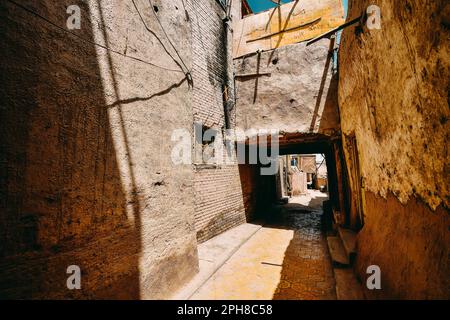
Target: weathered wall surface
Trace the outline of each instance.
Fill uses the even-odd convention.
[[[431,212],[428,206],[416,198],[411,198],[406,205],[400,203],[396,197],[391,194],[385,199],[370,192],[366,192],[365,196],[366,202],[366,215],[365,226],[358,235],[358,251],[356,269],[363,281],[367,278],[366,270],[369,265],[378,265],[381,270],[381,282],[382,290],[365,290],[366,296],[370,298],[387,299],[449,299],[450,291],[448,284],[449,276],[448,251],[450,240],[448,228],[449,224],[448,211],[440,205],[435,212]]]
[[[225,118],[223,94],[225,84],[229,89],[230,126],[235,127],[235,115],[233,107],[233,91],[231,49],[231,30],[226,31],[222,20],[225,16],[225,12],[216,0],[195,0],[189,11],[192,29],[193,68],[192,72],[194,84],[193,93],[193,99],[194,121],[221,132],[225,127]],[[195,190],[195,224],[198,241],[203,242],[220,233],[246,221],[244,205],[241,190],[241,182],[237,163],[232,163],[215,166],[203,166],[200,160],[195,166],[194,182]]]
[[[357,33],[354,27],[347,28],[343,34],[340,59],[339,103],[343,135],[355,132],[360,158],[361,173],[365,182],[365,224],[358,236],[358,270],[365,279],[365,268],[370,264],[381,265],[383,290],[371,294],[386,297],[417,298],[448,298],[448,256],[449,240],[448,235],[449,179],[448,148],[450,117],[448,95],[450,80],[449,5],[448,1],[405,1],[401,3],[387,1],[350,1],[349,19],[355,18],[371,4],[377,4],[381,9],[383,29],[370,31],[364,28],[362,33]]]
[[[118,1],[72,1],[22,1],[23,5],[53,21],[65,30],[67,5],[78,4],[81,9],[81,30],[73,30],[77,37],[56,28],[6,1],[0,4],[0,28],[3,41],[0,53],[1,73],[0,179],[0,297],[8,298],[162,298],[191,277],[197,270],[196,240],[194,227],[193,172],[190,166],[173,166],[169,158],[171,147],[170,136],[174,128],[192,128],[191,92],[180,68],[180,59],[168,43],[146,0],[135,2],[149,30],[145,26],[132,2]],[[190,27],[181,1],[154,1],[162,24],[173,41],[187,66],[191,66]],[[66,267],[77,264],[82,270],[81,290],[68,290],[66,286]],[[117,51],[112,52],[96,46],[92,41]],[[122,55],[134,56],[149,63],[126,58]]]
[[[241,179],[241,185],[243,201],[247,221],[251,221],[258,217],[256,217],[258,206],[258,195],[257,190],[258,190],[260,174],[260,170],[259,166],[255,165],[245,164],[239,164],[239,172]]]
[[[307,132],[322,133],[331,135],[339,131],[339,115],[337,107],[337,78],[332,74],[331,41],[327,39],[323,39],[309,46],[303,43],[285,46],[275,50],[252,55],[234,60],[236,77],[237,105],[237,126],[244,129],[276,128],[286,132]],[[251,76],[256,73],[271,73],[267,75]]]
[[[234,32],[233,43],[233,57],[236,58],[261,50],[268,50],[282,47],[289,44],[293,44],[312,39],[344,23],[344,12],[341,0],[305,0],[301,1],[291,1],[260,13],[247,16],[239,20],[233,19],[233,28]]]
[[[238,20],[242,19],[242,1],[237,1],[231,1],[230,4],[229,11],[230,19],[231,17],[233,23],[238,21]]]
[[[246,222],[244,203],[238,166],[236,165],[226,165],[228,166],[206,169],[197,169],[195,172],[195,194],[196,206],[195,219],[198,241],[202,242],[231,228]]]
[[[223,85],[228,84],[232,70],[229,66],[229,58],[228,58],[230,35],[225,30],[222,20],[226,15],[223,9],[216,0],[193,0],[189,9],[189,14],[192,27],[192,49],[195,54],[193,57],[193,68],[192,72],[194,84],[193,93],[193,101],[194,121],[201,122],[208,127],[221,129],[225,124],[223,97]]]
[[[303,195],[307,193],[307,174],[304,172],[293,172],[292,175],[292,195],[294,196]]]

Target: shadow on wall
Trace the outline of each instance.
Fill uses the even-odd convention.
[[[113,144],[95,47],[51,26],[8,2],[2,2],[0,6],[2,38],[6,44],[0,52],[2,82],[1,91],[0,162],[1,196],[0,239],[0,298],[135,298],[140,298],[138,258],[141,250],[139,204],[134,184],[131,201],[127,201],[122,185]],[[52,17],[60,25],[65,26],[67,1],[58,4],[46,2],[35,6],[35,10]],[[82,271],[82,290],[68,290],[66,286],[68,265],[79,265]],[[94,42],[90,21],[83,20],[81,35]],[[88,6],[80,2],[84,18],[90,16]],[[133,220],[127,215],[127,206],[133,210]],[[112,80],[114,75],[110,69]]]
[[[253,222],[266,219],[272,212],[272,206],[276,200],[276,175],[261,175],[260,172],[261,166],[256,164],[239,164],[239,170],[241,185],[243,200],[247,222]],[[248,148],[246,152],[248,154]]]
[[[247,222],[251,221],[256,217],[254,217],[256,210],[256,193],[252,191],[257,188],[257,179],[259,175],[258,172],[259,169],[257,165],[241,164],[238,165],[239,171],[243,201]]]
[[[319,133],[330,134],[334,134],[340,127],[338,105],[338,98],[337,94],[338,86],[338,79],[337,74],[330,72],[330,68],[332,68],[333,49],[335,44],[334,38],[332,38],[328,49],[328,53],[323,73],[320,84],[316,102],[313,113],[313,115],[310,126],[310,132],[314,132],[317,126]],[[323,97],[327,80],[327,76],[332,73],[326,97]],[[322,99],[325,98],[324,106],[321,115],[319,115],[320,106],[322,105]]]
[[[283,206],[279,215],[273,218],[268,227],[287,229],[293,231],[293,237],[285,251],[280,273],[280,281],[273,295],[273,300],[300,300],[335,299],[335,285],[332,268],[325,237],[322,228],[322,211],[321,206],[323,201],[327,199],[326,193],[323,197],[312,197],[308,203],[289,203]],[[296,199],[306,198],[306,196],[301,196]]]
[[[329,135],[333,135],[337,134],[340,130],[340,119],[338,105],[338,78],[337,74],[333,74],[331,78],[329,87],[321,116],[319,124],[318,132]],[[314,125],[312,123],[312,128]]]

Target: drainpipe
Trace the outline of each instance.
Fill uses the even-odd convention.
[[[224,63],[223,78],[223,85],[222,89],[223,95],[225,129],[230,129],[231,126],[230,121],[229,108],[230,96],[230,84],[228,72],[228,62],[229,57],[228,52],[228,23],[230,20],[228,13],[222,21],[223,23],[223,42],[222,46],[225,59]]]

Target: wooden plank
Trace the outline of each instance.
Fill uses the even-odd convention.
[[[272,33],[257,37],[258,38],[249,39],[248,38],[247,43],[250,42],[255,41],[266,38],[274,36],[284,32],[291,31],[300,28],[308,26],[318,22],[322,19],[321,18],[317,18],[317,19],[301,24],[295,26],[280,30],[281,31],[272,32]]]
[[[272,74],[269,72],[263,72],[259,73],[252,73],[240,74],[236,74],[235,77],[247,77],[264,76],[269,76]]]
[[[339,26],[345,22],[343,6],[340,0],[303,0],[290,2],[264,12],[246,17],[242,19],[233,22],[233,57],[235,58],[261,50],[268,50],[303,41],[309,40],[325,33],[330,30]]]

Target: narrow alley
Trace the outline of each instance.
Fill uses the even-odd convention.
[[[200,299],[291,299],[297,300],[306,299],[336,299],[335,285],[331,260],[329,256],[326,239],[321,222],[322,214],[322,201],[327,199],[327,195],[317,190],[309,190],[308,194],[291,198],[288,204],[281,206],[279,212],[273,216],[273,220],[264,224],[250,238],[240,245],[237,250],[190,298],[195,300]],[[202,245],[209,246],[208,241]]]

